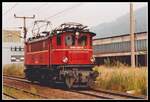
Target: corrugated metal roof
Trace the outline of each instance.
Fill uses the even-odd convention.
[[[110,37],[100,38],[92,39],[95,40],[99,40],[112,38],[125,36],[129,36],[131,34],[123,34],[121,35],[114,36]],[[145,31],[143,32],[138,32],[134,34],[137,34],[148,33]]]

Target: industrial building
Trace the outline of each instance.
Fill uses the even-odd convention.
[[[94,39],[93,42],[94,55],[96,59],[96,64],[100,64],[98,65],[104,64],[104,62],[107,58],[108,59],[111,61],[118,61],[122,63],[130,65],[131,63],[131,51],[130,47],[131,43],[130,38],[130,34],[125,34],[123,35],[115,36],[104,38],[102,38]],[[146,32],[137,32],[139,33],[135,33],[135,55],[136,65],[141,66],[146,66],[147,64],[147,56],[148,40],[148,33]]]
[[[3,30],[2,33],[2,42],[3,40],[2,45],[2,66],[4,66],[6,64],[19,63],[23,63],[24,59],[24,44],[20,37],[19,36],[21,35],[21,31],[11,30]]]
[[[123,35],[115,36],[104,38],[98,38],[93,40],[93,42],[94,56],[96,60],[96,64],[100,64],[98,65],[104,64],[105,59],[109,59],[111,61],[119,61],[126,64],[130,65],[131,63],[131,59],[130,40],[130,34],[125,34]],[[21,32],[16,31],[4,30],[3,33],[2,55],[2,64],[17,63],[23,63],[24,59],[24,45],[23,41],[21,41],[19,37],[15,37],[17,32],[19,36]],[[136,65],[145,66],[147,65],[147,57],[148,39],[148,33],[146,32],[138,32],[140,33],[135,33],[135,52],[136,56],[135,57],[136,61]]]

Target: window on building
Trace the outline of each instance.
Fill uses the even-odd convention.
[[[11,51],[13,51],[13,48],[11,46]]]
[[[19,51],[21,51],[21,45],[19,48]]]
[[[14,51],[17,51],[17,47],[15,46],[14,50],[15,49]]]

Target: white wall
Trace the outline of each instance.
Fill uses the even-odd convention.
[[[10,43],[3,43],[2,46],[2,67],[4,64],[17,63],[24,63],[22,62],[11,62],[11,55],[24,55],[24,51],[14,51],[16,52],[12,51],[11,52],[11,47],[16,47],[14,46],[19,47],[21,47],[19,46],[24,47],[24,44],[22,42],[18,43],[14,43],[12,42]]]

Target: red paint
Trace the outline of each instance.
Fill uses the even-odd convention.
[[[89,38],[93,36],[89,33],[83,34],[87,36],[87,40],[86,44],[88,45],[84,46],[79,46],[77,42],[77,38],[76,41],[75,46],[69,46],[69,47],[65,45],[65,38],[68,33],[66,32],[65,32],[61,34],[61,45],[57,45],[57,36],[55,35],[44,40],[33,42],[31,43],[27,42],[25,46],[25,65],[43,65],[60,64],[64,64],[62,60],[63,60],[64,57],[67,57],[68,59],[67,65],[68,64],[92,64],[92,62],[90,60],[93,54],[93,52],[92,47],[90,43],[92,39]]]

